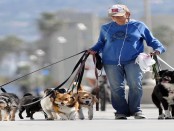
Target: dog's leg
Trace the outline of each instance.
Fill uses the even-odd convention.
[[[69,120],[75,120],[76,119],[76,115],[77,113],[78,112],[74,111],[72,112],[71,112],[69,116]]]
[[[158,119],[164,119],[165,115],[163,113],[163,109],[161,105],[161,103],[154,93],[152,93],[152,100],[154,104],[155,104],[159,111],[159,114]]]
[[[68,120],[68,117],[63,113],[59,113],[60,119],[63,120]]]
[[[35,112],[33,111],[31,111],[30,116],[30,120],[34,120],[33,115]]]
[[[79,119],[84,120],[85,119],[82,108],[81,107],[78,111],[78,113]]]
[[[43,112],[45,119],[48,119],[48,115],[43,111]]]
[[[4,116],[3,121],[9,121],[10,119],[10,112],[8,111],[4,111]]]
[[[164,108],[165,112],[165,119],[171,119],[171,114],[169,110],[169,106],[166,100],[164,99],[162,99],[162,104]]]
[[[2,121],[2,114],[0,109],[0,121]]]
[[[24,119],[22,115],[22,114],[25,109],[24,107],[20,107],[18,115],[20,119]]]
[[[26,111],[27,116],[25,117],[31,117],[31,114],[30,109],[27,108]]]
[[[93,119],[93,106],[92,106],[88,108],[88,119],[91,120]]]
[[[50,120],[54,120],[54,118],[51,111],[49,110],[44,110],[44,111],[47,116],[47,118],[45,119]]]
[[[13,108],[11,112],[10,111],[11,116],[10,120],[13,121],[15,121],[15,115],[17,111],[17,108]]]
[[[56,113],[55,112],[51,112],[51,114],[52,114],[54,119],[58,119],[58,117]]]
[[[174,105],[171,105],[171,109],[172,119],[174,119]]]

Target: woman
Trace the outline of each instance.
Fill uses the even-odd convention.
[[[102,53],[102,59],[106,73],[108,79],[111,87],[111,99],[113,108],[116,110],[115,119],[127,119],[127,117],[132,116],[136,119],[146,119],[142,112],[140,105],[142,96],[142,83],[143,73],[139,65],[135,63],[135,60],[140,53],[144,52],[144,48],[143,41],[145,40],[148,46],[152,47],[154,51],[152,54],[158,55],[164,52],[165,50],[163,46],[152,34],[144,23],[139,21],[130,19],[130,12],[127,6],[118,4],[114,5],[109,9],[108,14],[112,19],[112,22],[102,25],[98,41],[88,52],[94,54],[98,52]],[[129,86],[128,101],[125,98],[125,80]]]

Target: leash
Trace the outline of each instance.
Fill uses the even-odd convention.
[[[171,69],[174,70],[174,68],[171,66],[161,58],[158,56],[157,57],[158,59]]]
[[[159,60],[160,61],[162,62],[171,69],[174,70],[174,68],[171,66],[161,58],[157,55],[154,55],[153,57],[156,62],[152,67],[153,67],[154,77],[156,81],[156,84],[159,84],[159,77],[160,77],[158,72],[162,70]]]
[[[153,65],[152,66],[153,70],[152,68],[154,75],[154,77],[156,81],[156,86],[159,82],[159,77],[160,77],[158,72],[161,71],[161,66],[158,60],[157,55],[155,55],[154,54],[153,59],[157,62]]]
[[[80,74],[81,76],[82,77],[82,76],[83,75],[79,73],[82,73],[80,72],[84,70],[84,65],[86,60],[89,55],[89,53],[85,53],[88,51],[83,51],[84,53],[75,66],[72,72],[67,79],[58,86],[53,89],[49,92],[48,93],[47,95],[36,101],[32,102],[28,104],[22,105],[20,106],[27,106],[32,105],[40,101],[53,93],[53,91],[57,90],[65,84],[70,78],[78,67],[79,67],[78,73],[76,74]],[[77,82],[79,82],[78,85],[78,89],[80,86],[82,78],[80,79],[81,80]],[[80,68],[79,66],[80,64]]]
[[[9,84],[22,78],[32,74],[43,69],[51,66],[66,60],[78,55],[82,53],[86,52],[86,50],[83,51],[78,53],[63,59],[48,65],[36,70],[22,76],[8,82],[4,84],[0,85],[0,89],[1,88],[4,86]]]

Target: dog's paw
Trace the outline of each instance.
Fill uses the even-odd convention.
[[[71,118],[68,120],[77,120],[75,118]]]
[[[165,113],[165,119],[172,119],[172,117],[170,111],[166,110]]]
[[[89,118],[87,119],[92,120],[93,118],[93,116],[91,115],[87,117]]]
[[[30,117],[30,120],[34,120],[34,118]]]
[[[54,120],[54,118],[48,118],[45,120]]]
[[[15,121],[15,119],[10,119],[10,121]]]
[[[83,114],[79,114],[79,118],[80,120],[84,120],[85,118]]]
[[[158,119],[164,119],[166,117],[164,116],[166,115],[162,114],[158,116]]]
[[[84,120],[86,118],[84,117],[79,117],[80,120]]]
[[[64,118],[60,118],[60,120],[67,120],[69,119]]]
[[[165,117],[165,119],[173,119],[170,117]]]

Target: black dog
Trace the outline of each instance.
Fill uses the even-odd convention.
[[[156,86],[155,86],[153,91],[152,94],[152,100],[153,102],[159,110],[159,114],[158,119],[171,119],[171,114],[169,110],[169,104],[166,98],[170,97],[169,96],[169,92],[173,90],[174,90],[174,71],[162,70],[163,71],[159,71],[159,77],[160,75],[159,82]],[[164,115],[163,113],[163,107],[165,111]],[[173,116],[174,116],[173,112],[172,115]],[[161,105],[162,103],[162,107]],[[172,105],[171,107],[173,107]]]
[[[20,119],[24,119],[22,115],[23,111],[27,110],[26,111],[27,116],[25,117],[30,117],[31,120],[35,119],[33,118],[33,114],[36,112],[43,111],[39,100],[41,99],[41,97],[37,97],[32,95],[33,94],[27,93],[26,93],[20,101],[19,112],[19,114],[18,114],[20,118]],[[45,118],[47,118],[46,114],[44,113]],[[37,103],[32,103],[35,102]]]

